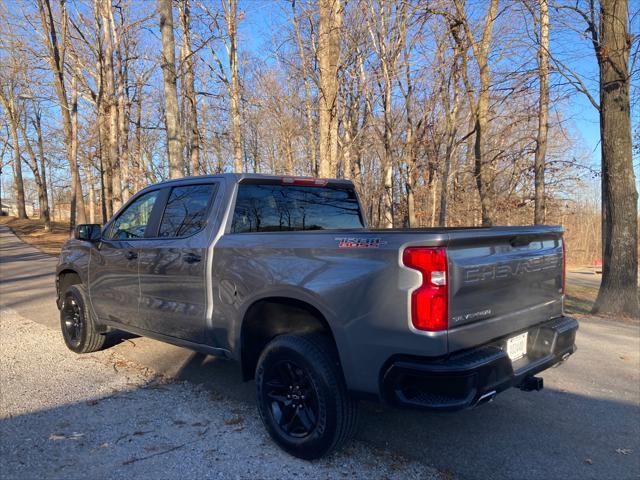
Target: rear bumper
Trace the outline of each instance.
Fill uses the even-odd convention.
[[[510,387],[521,386],[532,376],[564,360],[576,351],[575,336],[578,329],[578,322],[572,318],[563,316],[528,328],[527,355],[512,363],[506,353],[506,337],[483,346],[460,352],[444,358],[435,359],[401,356],[392,357],[383,370],[381,382],[383,398],[388,402],[398,406],[447,411],[459,410],[471,407],[491,399],[498,393]],[[514,332],[510,337],[523,332]]]

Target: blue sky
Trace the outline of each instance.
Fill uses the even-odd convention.
[[[278,37],[278,26],[287,24],[289,20],[291,5],[288,1],[256,0],[240,0],[240,10],[244,12],[244,16],[239,26],[240,34],[239,51],[251,52],[255,56],[267,59],[274,48],[274,38]],[[598,112],[583,94],[572,92],[563,102],[560,109],[569,121],[579,145],[579,149],[588,155],[587,165],[598,171],[600,164],[600,140]],[[597,97],[597,68],[591,43],[581,35],[581,31],[571,32],[554,20],[554,12],[551,11],[551,50],[561,54],[562,59],[567,61],[587,82],[593,95]],[[631,31],[636,34],[640,33],[640,15],[632,19]],[[147,0],[140,2],[140,10],[152,10],[155,6],[155,2]],[[632,114],[632,122],[640,122],[640,104],[637,104]],[[473,5],[480,13],[485,9],[484,0],[477,0]],[[159,34],[155,30],[148,33],[154,38],[148,38],[152,43],[159,42]],[[640,158],[635,158],[636,179],[640,179]],[[563,79],[556,74],[551,82],[556,84]],[[637,76],[633,80],[638,89],[640,80]],[[305,0],[298,0],[300,9]],[[207,0],[216,5],[219,0]],[[565,88],[566,93],[573,91]]]
[[[289,2],[278,2],[267,0],[240,0],[240,9],[246,13],[240,25],[240,46],[254,53],[253,54],[272,50],[271,38],[278,24],[287,24],[291,8]],[[584,95],[563,87],[569,96],[560,108],[568,118],[585,152],[589,152],[589,167],[600,168],[600,137],[598,112]],[[598,74],[594,51],[591,43],[574,32],[568,32],[560,25],[554,23],[552,10],[551,13],[551,49],[563,52],[562,56],[568,60],[572,68],[581,75],[597,99],[597,86]],[[480,13],[486,8],[483,4],[483,0],[477,0],[473,5]],[[564,80],[556,74],[555,83]],[[637,31],[637,22],[631,29]],[[299,2],[298,11],[304,2]],[[636,114],[636,119],[640,118],[640,114]]]

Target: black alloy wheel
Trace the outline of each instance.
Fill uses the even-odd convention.
[[[71,346],[77,348],[81,342],[83,330],[83,322],[82,313],[79,305],[75,298],[72,297],[67,299],[64,303],[61,314],[62,316],[62,325],[64,330],[65,338]]]
[[[266,389],[265,393],[271,402],[270,413],[282,432],[296,438],[302,438],[307,436],[316,428],[318,417],[318,403],[317,394],[308,374],[302,368],[290,361],[285,360],[278,363],[265,374]]]
[[[66,345],[69,349],[77,353],[90,353],[101,349],[104,345],[106,337],[98,328],[88,307],[87,295],[85,287],[79,284],[68,286],[64,294],[60,314],[61,329],[63,338]]]
[[[319,458],[340,447],[355,431],[357,420],[357,401],[352,397],[347,389],[335,344],[329,335],[317,333],[280,335],[274,338],[266,345],[259,358],[256,373],[257,402],[260,415],[266,429],[274,441],[287,452],[297,457],[309,460]]]

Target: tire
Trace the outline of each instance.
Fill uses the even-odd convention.
[[[71,350],[77,353],[90,353],[102,349],[106,338],[103,334],[97,333],[95,322],[88,307],[86,290],[83,285],[72,285],[64,292],[62,306],[60,310],[60,317],[62,336],[67,347]]]
[[[309,335],[284,335],[276,337],[265,348],[259,358],[256,375],[257,401],[261,418],[269,434],[278,445],[293,456],[309,460],[320,458],[338,448],[355,433],[358,405],[347,390],[335,348],[331,340],[324,335],[313,334]]]

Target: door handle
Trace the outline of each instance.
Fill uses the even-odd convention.
[[[188,253],[188,254],[183,255],[183,261],[184,261],[190,264],[196,263],[201,261],[201,257],[198,255],[192,253]]]
[[[128,260],[132,260],[138,258],[138,254],[137,253],[133,251],[129,251],[123,256]]]

